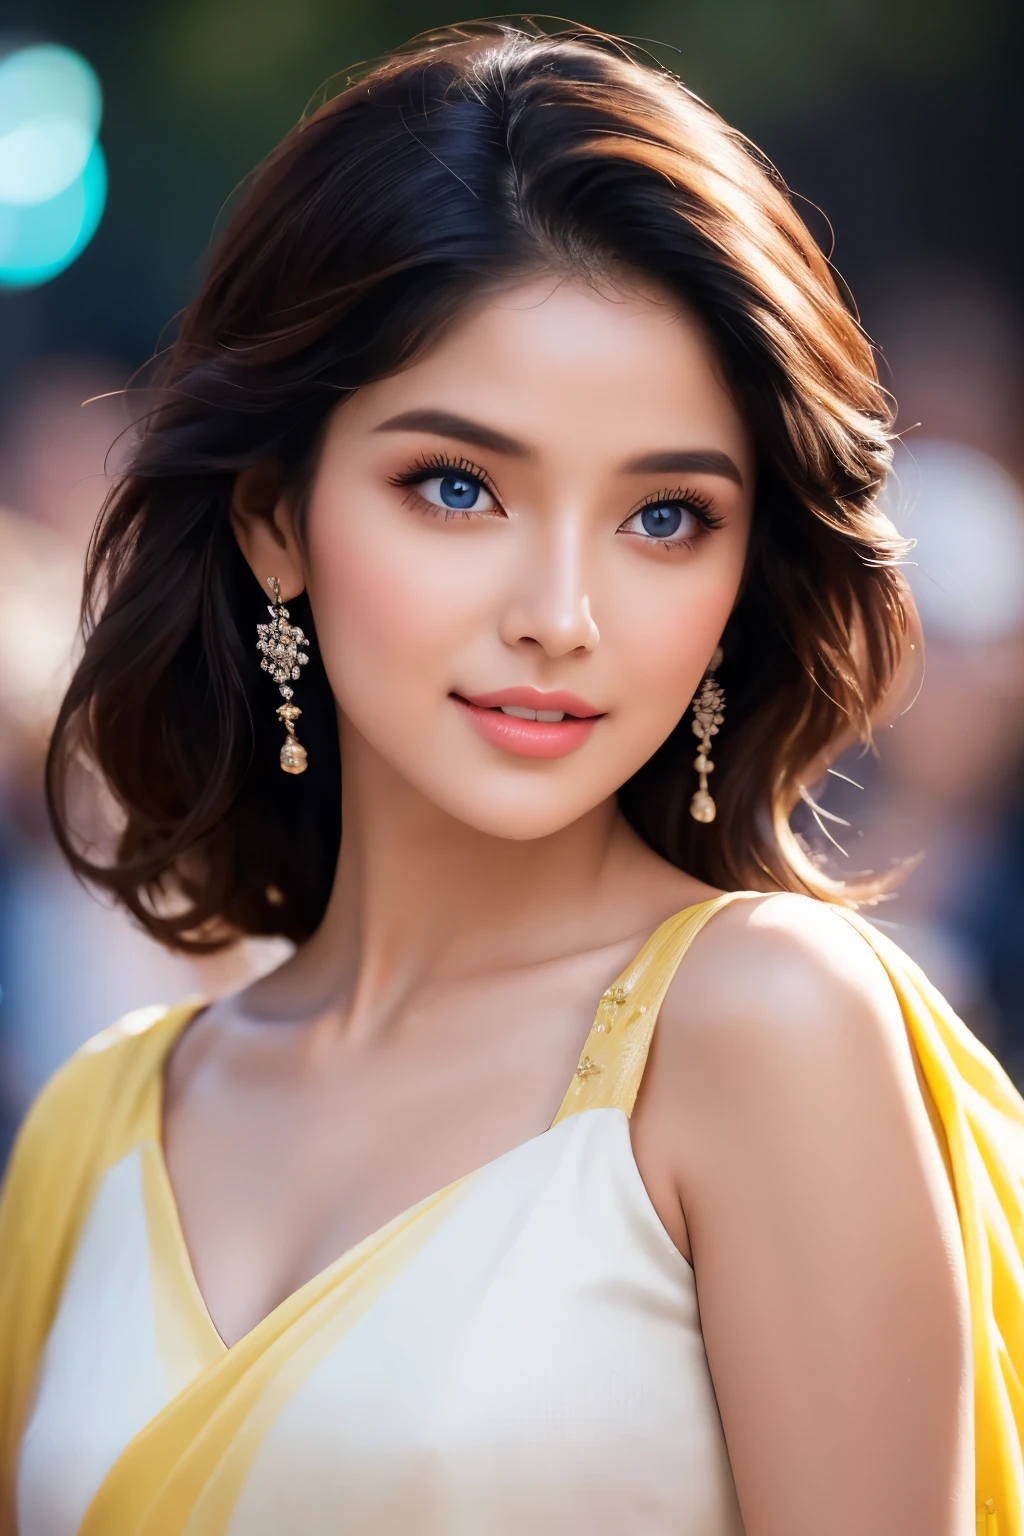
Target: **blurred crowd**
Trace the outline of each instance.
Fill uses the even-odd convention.
[[[1024,405],[1021,326],[1010,300],[967,273],[918,270],[895,279],[875,305],[875,327],[898,406],[899,441],[886,506],[901,532],[915,541],[906,568],[925,634],[923,664],[899,716],[879,731],[874,754],[851,754],[838,768],[863,789],[833,777],[823,803],[850,825],[828,827],[846,851],[835,862],[879,870],[901,859],[913,865],[893,897],[868,914],[920,963],[978,1035],[998,1053],[1018,1083],[1024,1085],[1024,672],[1024,475],[1020,428]]]

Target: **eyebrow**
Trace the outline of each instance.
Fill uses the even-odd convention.
[[[469,445],[486,449],[507,456],[522,459],[535,458],[534,449],[492,428],[454,414],[428,409],[405,412],[388,419],[376,427],[374,431],[420,431],[461,441]]]
[[[650,453],[630,461],[625,467],[627,473],[703,473],[722,477],[730,480],[742,488],[743,484],[742,475],[732,458],[722,451],[709,449],[673,450]]]
[[[374,431],[420,431],[452,439],[517,459],[531,459],[537,457],[534,449],[496,429],[452,413],[430,409],[417,409],[401,413],[379,424]],[[743,480],[737,465],[728,454],[715,449],[658,450],[631,460],[623,466],[626,473],[702,473],[727,478],[742,488]]]

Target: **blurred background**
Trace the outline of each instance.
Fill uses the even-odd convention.
[[[1024,101],[1019,84],[1024,8],[1005,0],[581,0],[573,19],[639,40],[766,151],[784,175],[853,292],[900,406],[901,451],[889,506],[901,529],[918,540],[911,572],[927,639],[927,672],[915,706],[879,732],[877,756],[853,754],[801,814],[802,832],[838,873],[920,858],[897,897],[871,913],[930,973],[1019,1083],[1024,1083],[1024,481],[1020,153],[1024,150]],[[82,556],[130,418],[117,392],[167,335],[195,289],[220,210],[237,182],[275,143],[327,79],[428,27],[463,18],[438,3],[359,0],[67,0],[7,0],[0,21],[0,1154],[29,1097],[71,1048],[129,1008],[226,987],[274,958],[274,945],[232,953],[200,968],[165,954],[73,882],[55,856],[42,811],[40,775],[46,735],[74,650]]]

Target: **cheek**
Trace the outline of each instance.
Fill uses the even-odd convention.
[[[328,673],[343,709],[348,697],[386,686],[389,692],[413,693],[436,664],[439,669],[475,626],[482,597],[481,572],[468,571],[433,546],[429,529],[394,527],[393,514],[375,518],[370,510],[364,517],[310,516],[310,596],[317,622],[317,632]]]
[[[620,695],[635,717],[644,715],[643,732],[663,737],[686,711],[735,603],[743,570],[742,548],[729,558],[697,564],[677,581],[648,583],[643,602],[617,603],[614,610],[614,651]]]

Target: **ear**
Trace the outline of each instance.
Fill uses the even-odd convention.
[[[230,509],[231,525],[240,549],[265,595],[268,578],[276,576],[280,583],[282,599],[287,602],[299,594],[305,587],[305,568],[290,509],[281,492],[279,475],[272,465],[260,464],[241,471],[235,479]]]

